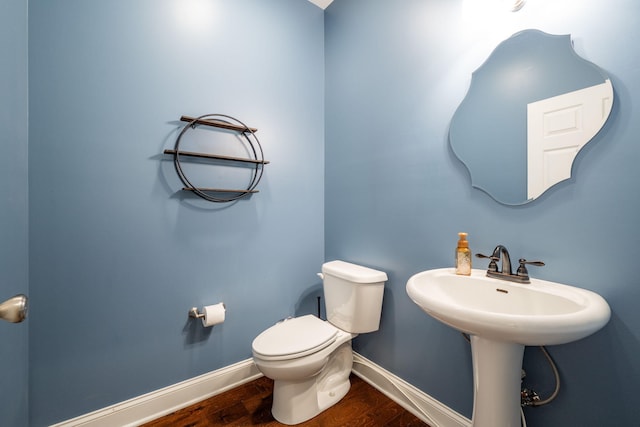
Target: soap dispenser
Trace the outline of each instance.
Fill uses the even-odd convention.
[[[467,238],[468,233],[461,232],[458,233],[459,239],[457,245],[455,259],[455,273],[459,275],[470,275],[472,266],[472,259]]]

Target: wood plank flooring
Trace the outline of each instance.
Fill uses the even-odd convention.
[[[273,381],[265,377],[261,378],[148,423],[143,427],[199,427],[222,426],[260,426],[272,427],[284,425],[275,421],[271,413]],[[428,426],[409,412],[358,377],[351,374],[351,388],[346,396],[338,403],[307,422],[297,425],[303,427],[336,427],[351,426],[374,427],[382,426],[389,427],[407,427]]]

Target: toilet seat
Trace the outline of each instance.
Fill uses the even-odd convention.
[[[269,328],[256,337],[251,345],[255,356],[265,360],[287,360],[302,357],[317,352],[330,345],[336,340],[339,330],[330,324],[312,315],[307,315],[285,320]]]

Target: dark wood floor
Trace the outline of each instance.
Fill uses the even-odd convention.
[[[143,427],[167,427],[242,426],[282,426],[271,415],[273,381],[264,376],[256,380],[146,424]],[[351,388],[346,396],[338,403],[309,421],[298,425],[304,427],[380,426],[399,427],[427,426],[423,422],[355,375],[351,375]]]

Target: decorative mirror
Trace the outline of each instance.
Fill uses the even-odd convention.
[[[523,30],[502,42],[473,74],[468,92],[452,118],[449,134],[449,142],[453,152],[469,170],[472,186],[487,193],[498,202],[509,205],[520,205],[534,200],[552,186],[571,177],[571,167],[577,154],[600,130],[609,116],[613,102],[613,89],[609,78],[598,66],[576,55],[569,35],[551,35],[538,30]]]

